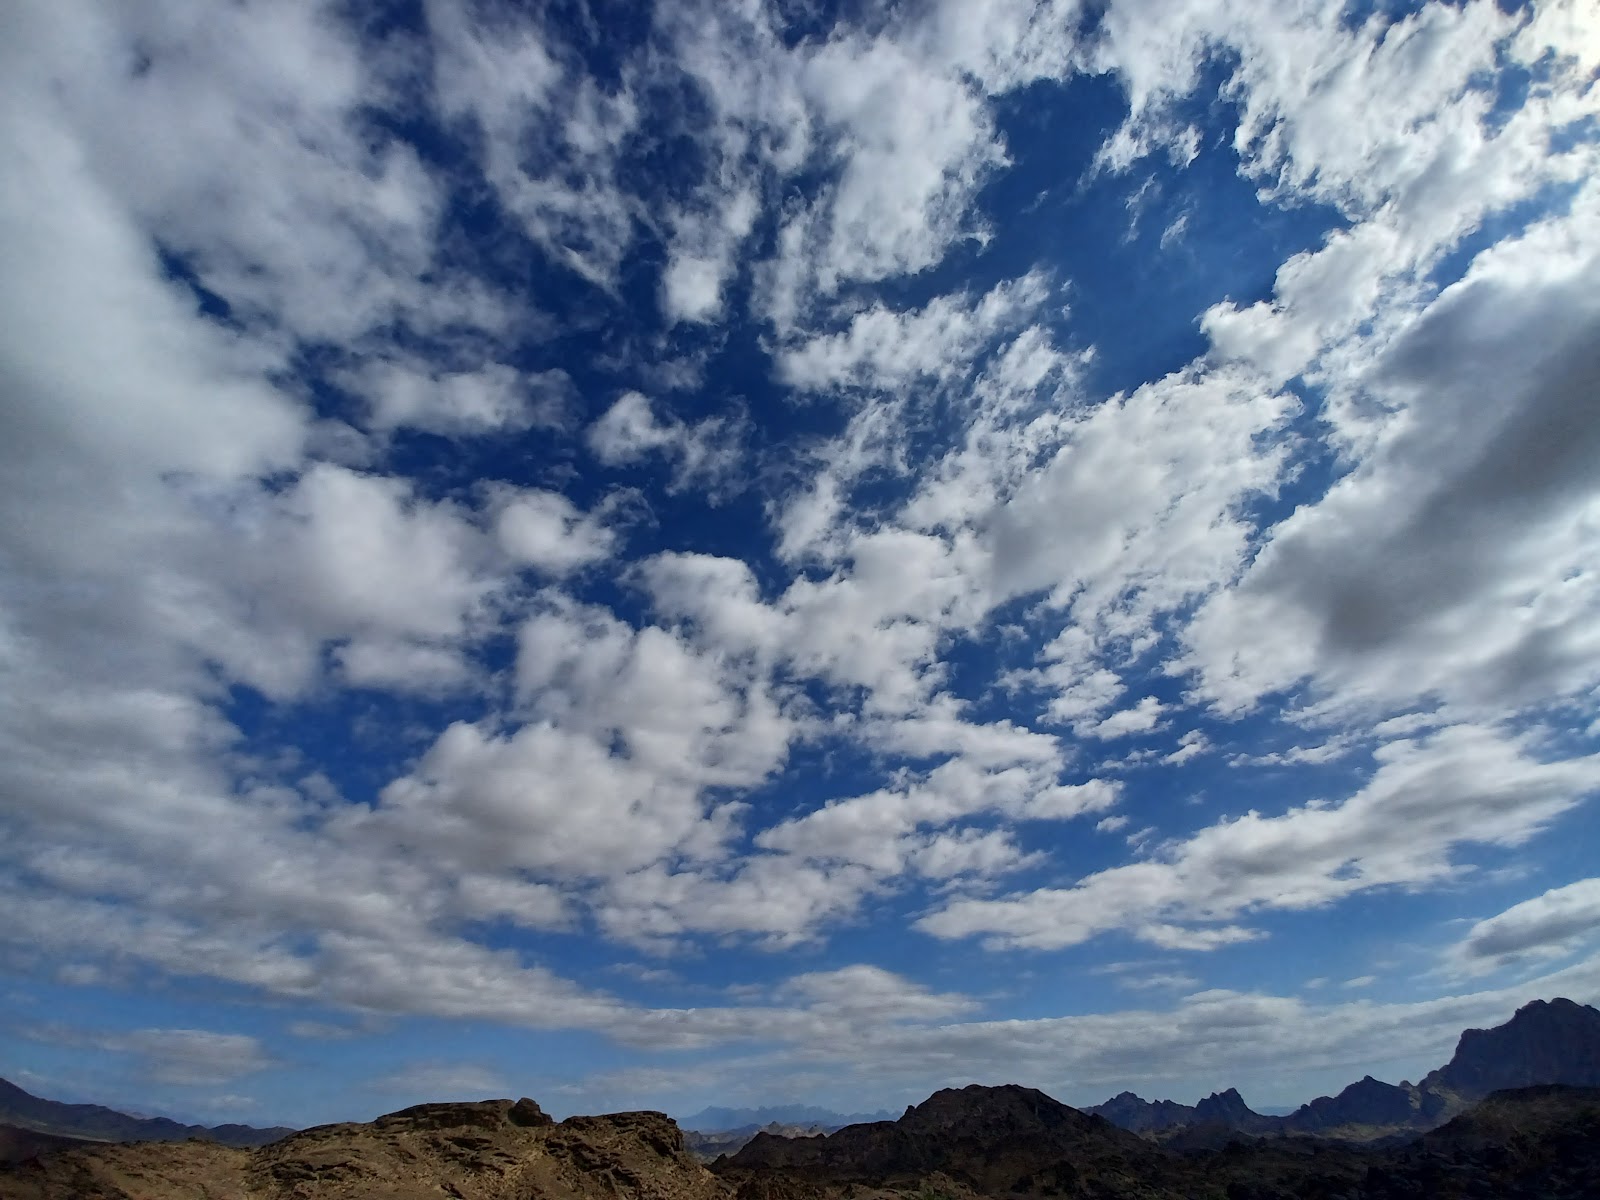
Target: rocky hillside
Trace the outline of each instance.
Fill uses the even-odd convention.
[[[24,1161],[42,1154],[58,1150],[96,1144],[90,1140],[37,1132],[33,1130],[0,1123],[0,1164]]]
[[[10,1200],[374,1200],[523,1200],[535,1196],[550,1200],[605,1197],[609,1200],[728,1200],[729,1188],[686,1153],[678,1126],[661,1113],[640,1112],[552,1121],[532,1100],[420,1105],[365,1123],[314,1127],[253,1151],[203,1142],[101,1146],[62,1151],[0,1170],[0,1197]]]

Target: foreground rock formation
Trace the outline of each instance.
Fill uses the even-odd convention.
[[[85,1147],[50,1154],[0,1170],[0,1196],[7,1200],[387,1200],[528,1200],[533,1197],[566,1200],[601,1196],[618,1200],[726,1200],[730,1189],[684,1150],[680,1130],[667,1116],[649,1111],[553,1121],[531,1100],[419,1105],[364,1124],[336,1124],[309,1129],[252,1151],[200,1141]]]

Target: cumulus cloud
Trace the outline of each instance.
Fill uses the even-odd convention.
[[[1574,200],[1572,210],[1479,257],[1464,279],[1444,291],[1367,369],[1366,384],[1392,403],[1391,413],[1374,430],[1372,452],[1322,499],[1281,522],[1239,586],[1208,600],[1186,634],[1202,693],[1226,710],[1236,711],[1309,676],[1331,704],[1352,703],[1393,711],[1429,698],[1468,706],[1553,699],[1591,687],[1595,681],[1588,508],[1595,486],[1590,422],[1579,416],[1595,386],[1594,326],[1600,316],[1579,281],[1595,260],[1600,194],[1590,189]],[[1514,596],[1539,597],[1525,605],[1509,602]]]
[[[1315,1008],[1225,982],[1161,1010],[1011,1022],[975,998],[831,952],[834,930],[919,938],[940,966],[1015,949],[1056,950],[1119,932],[1171,952],[1252,951],[1259,913],[1330,907],[1370,889],[1473,888],[1482,846],[1539,859],[1535,839],[1600,787],[1590,730],[1570,717],[1600,683],[1595,544],[1600,227],[1592,72],[1600,57],[1579,5],[1435,5],[1353,21],[1328,6],[1104,5],[955,0],[815,30],[782,6],[664,5],[615,46],[539,13],[428,3],[415,21],[358,27],[324,4],[201,6],[169,0],[131,10],[24,3],[0,52],[0,146],[18,183],[0,190],[0,389],[0,559],[0,855],[6,962],[67,984],[203,976],[307,1008],[593,1031],[645,1050],[774,1044],[768,1066],[837,1073],[841,1044],[908,1088],[960,1055],[1002,1069],[1113,1082],[1274,1060],[1339,1062],[1371,1038],[1503,1017],[1509,993]],[[1160,288],[1070,240],[1078,218],[1158,204],[1220,154],[1264,209],[1315,226],[1281,261],[1251,260],[1252,293],[1166,301]],[[808,946],[815,968],[698,1009],[640,1005],[567,977],[556,933],[578,931],[602,954]],[[1476,975],[1575,953],[1595,912],[1588,879],[1481,918],[1443,958],[1444,974]],[[254,1036],[155,1028],[92,1042],[181,1087],[219,1083],[276,1065]],[[1128,117],[1022,200],[1011,158],[1048,142],[1055,83],[1088,71],[1125,91]],[[1110,287],[1150,288],[1155,367],[1139,377],[1090,342]],[[1169,806],[1224,748],[1240,789],[1272,767],[1272,798],[1240,816]],[[1207,230],[1199,193],[1159,218],[1188,252]],[[1116,977],[1129,990],[1184,992],[1199,981],[1166,965]],[[419,1064],[412,1078],[446,1091],[499,1090]],[[1594,994],[1592,963],[1535,982]]]
[[[389,362],[368,364],[351,382],[368,400],[371,426],[383,432],[403,426],[449,435],[483,435],[499,431],[516,432],[535,427],[556,427],[564,423],[573,385],[565,372],[558,370],[526,374],[499,363],[471,371],[441,372],[420,364]]]
[[[660,454],[672,464],[672,491],[701,486],[714,493],[732,485],[737,468],[741,422],[723,417],[709,417],[691,424],[670,417],[658,418],[650,400],[638,392],[626,392],[589,428],[586,437],[590,451],[603,463],[614,468],[638,463]]]
[[[1465,974],[1483,974],[1511,965],[1567,956],[1591,937],[1600,926],[1600,879],[1588,879],[1552,889],[1473,924],[1466,937],[1450,949],[1447,960],[1453,969]]]
[[[494,530],[501,546],[510,557],[553,576],[561,576],[606,559],[615,550],[616,532],[605,524],[603,513],[583,513],[562,493],[540,489],[500,492]]]
[[[920,928],[942,939],[984,934],[996,945],[1056,948],[1079,943],[1115,928],[1161,946],[1204,949],[1248,939],[1251,931],[1229,925],[1210,926],[1258,909],[1313,909],[1359,891],[1382,887],[1427,885],[1457,876],[1465,868],[1451,859],[1457,848],[1472,844],[1517,845],[1600,786],[1600,761],[1593,757],[1542,763],[1527,744],[1487,729],[1455,726],[1422,741],[1392,743],[1377,752],[1378,770],[1363,788],[1338,805],[1317,800],[1273,818],[1251,812],[1165,846],[1157,856],[1088,875],[1070,889],[1045,889],[1006,898],[957,900],[917,922]]]

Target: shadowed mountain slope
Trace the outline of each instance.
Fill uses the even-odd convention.
[[[37,1097],[4,1079],[0,1079],[0,1124],[44,1134],[106,1142],[179,1141],[197,1137],[232,1146],[253,1146],[265,1144],[295,1131],[287,1127],[257,1128],[232,1123],[213,1127],[185,1124],[165,1118],[140,1118],[94,1104],[69,1104]]]

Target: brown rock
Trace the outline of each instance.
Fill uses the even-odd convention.
[[[418,1105],[365,1123],[314,1127],[257,1150],[239,1150],[202,1142],[101,1146],[66,1150],[0,1171],[0,1197],[4,1200],[368,1200],[531,1200],[731,1200],[731,1188],[686,1153],[678,1127],[662,1113],[641,1112],[553,1121],[532,1100]]]

